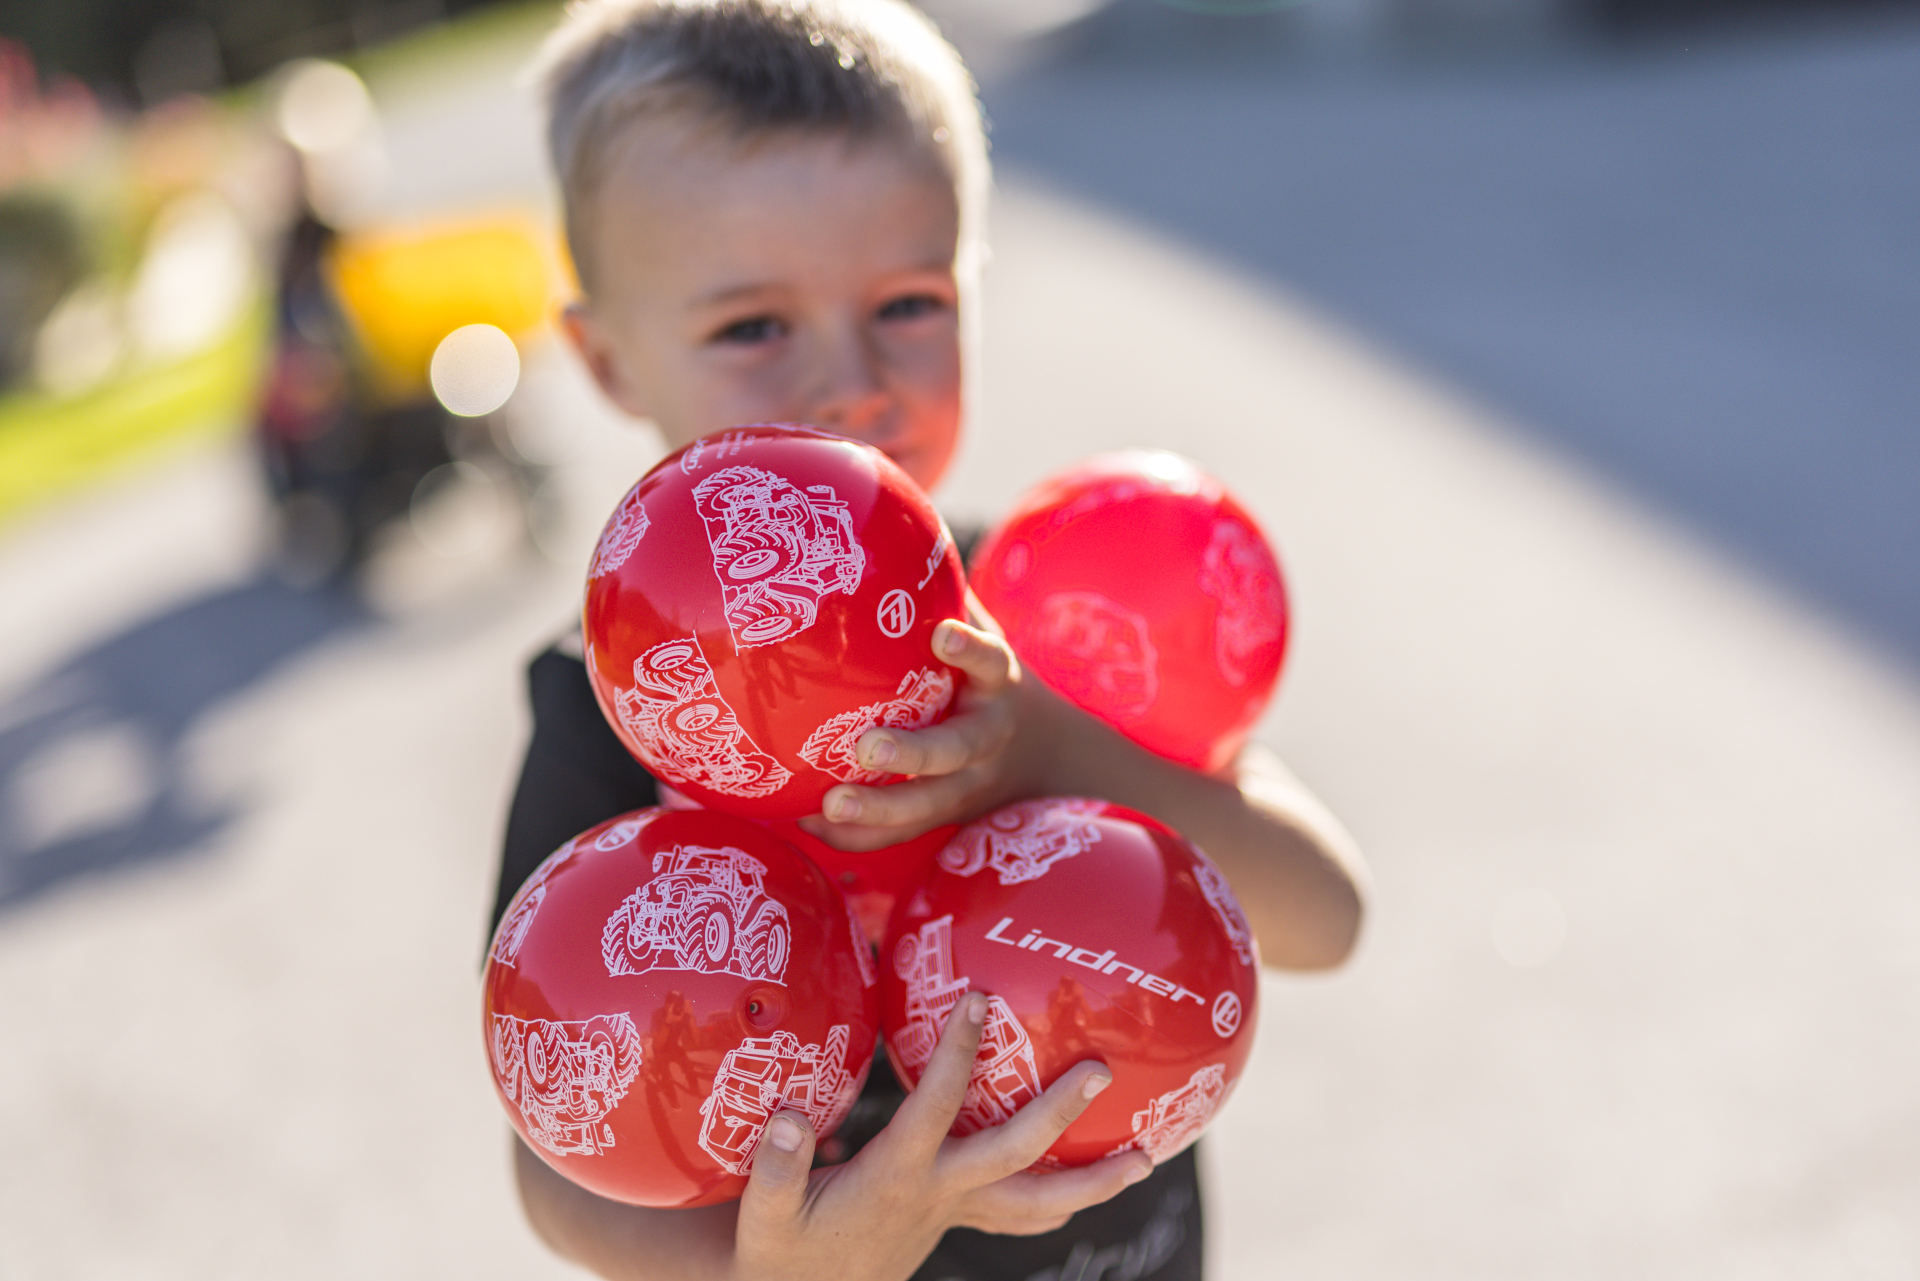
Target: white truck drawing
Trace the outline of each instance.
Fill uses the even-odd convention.
[[[937,856],[940,866],[954,875],[970,877],[990,866],[1004,885],[1033,880],[1045,874],[1055,863],[1083,852],[1102,839],[1100,829],[1090,816],[1102,809],[1102,801],[1057,800],[1030,800],[1003,807],[959,831]]]
[[[790,770],[755,745],[720,692],[710,666],[696,638],[690,636],[656,644],[634,659],[634,686],[617,694],[615,711],[619,721],[637,747],[645,765],[671,783],[700,785],[733,797],[763,797],[777,792],[793,778]]]
[[[866,564],[866,554],[855,536],[847,504],[838,500],[830,485],[809,486],[806,490],[772,472],[749,466],[732,466],[707,476],[693,489],[696,509],[703,520],[735,647],[745,648],[775,643],[807,629],[815,623],[821,598],[836,592],[854,593]]]
[[[866,769],[859,765],[854,750],[860,736],[872,728],[920,729],[935,720],[951,701],[955,688],[950,670],[926,668],[904,674],[894,698],[834,715],[815,729],[799,750],[801,759],[842,782],[870,784],[887,777],[887,771]]]
[[[570,839],[540,863],[516,894],[496,931],[489,953],[491,961],[510,967],[515,967],[521,949],[547,893],[545,883],[557,868],[573,856],[578,846],[579,837]]]
[[[1116,1147],[1108,1156],[1131,1150],[1145,1151],[1157,1166],[1186,1148],[1201,1132],[1226,1095],[1225,1065],[1213,1064],[1197,1070],[1186,1084],[1160,1096],[1132,1116],[1133,1139]]]
[[[1157,658],[1146,618],[1095,591],[1056,592],[1043,600],[1020,648],[1041,672],[1045,680],[1077,704],[1099,715],[1126,720],[1144,714],[1158,697]]]
[[[948,1015],[971,984],[967,976],[954,977],[951,949],[952,916],[939,917],[899,940],[893,959],[896,974],[906,983],[904,1022],[890,1040],[902,1063],[917,1074],[929,1060]],[[1002,997],[990,996],[979,1049],[954,1131],[962,1135],[1005,1122],[1042,1091],[1030,1036]]]
[[[781,1030],[767,1037],[749,1038],[725,1055],[707,1099],[700,1105],[703,1122],[698,1141],[701,1148],[730,1173],[744,1174],[764,1126],[776,1111],[790,1107],[805,1114],[817,1134],[827,1133],[843,1120],[864,1082],[865,1069],[856,1075],[846,1065],[851,1029],[843,1023],[830,1028],[824,1043],[803,1045],[793,1033]]]
[[[1281,585],[1271,553],[1256,533],[1231,517],[1223,516],[1216,522],[1203,556],[1199,582],[1202,591],[1217,603],[1214,631],[1216,667],[1231,686],[1240,687],[1251,679],[1250,660],[1256,651],[1280,640],[1285,616]]]
[[[638,487],[627,494],[603,530],[588,572],[589,581],[616,571],[628,560],[650,527],[650,518],[641,500]]]
[[[603,929],[603,957],[609,976],[638,974],[659,969],[735,974],[743,978],[783,983],[790,950],[790,920],[786,907],[766,892],[766,865],[737,848],[678,845],[654,855],[652,877],[629,895],[609,917]]]
[[[1203,856],[1195,862],[1194,873],[1203,894],[1219,920],[1238,958],[1243,965],[1253,966],[1258,964],[1257,943],[1249,925],[1225,876],[1212,862]]]
[[[596,1155],[615,1146],[615,1132],[605,1119],[628,1092],[641,1067],[641,1039],[629,1015],[621,1013],[574,1021],[524,1019],[502,1014],[493,1015],[490,1050],[496,1079],[505,1097],[518,1108],[530,1139],[554,1155]]]

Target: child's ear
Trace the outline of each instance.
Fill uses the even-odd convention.
[[[561,314],[561,327],[593,378],[604,394],[626,413],[638,418],[650,417],[641,389],[620,355],[619,347],[586,301],[577,301],[567,305]]]

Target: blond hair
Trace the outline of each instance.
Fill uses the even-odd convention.
[[[969,286],[984,254],[984,209],[989,179],[985,134],[972,79],[958,55],[926,18],[899,0],[577,0],[545,45],[536,68],[548,105],[548,146],[564,204],[568,239],[582,283],[590,291],[596,275],[591,219],[613,142],[627,124],[651,115],[688,110],[715,119],[743,140],[785,130],[841,133],[853,139],[891,138],[927,147],[953,182],[961,220],[957,270]]]

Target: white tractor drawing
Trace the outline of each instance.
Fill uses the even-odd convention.
[[[1146,618],[1095,591],[1074,591],[1051,594],[1044,601],[1017,650],[1029,656],[1048,682],[1077,704],[1100,715],[1129,720],[1148,711],[1158,694],[1157,659]]]
[[[626,1094],[641,1067],[641,1039],[629,1015],[622,1013],[575,1021],[553,1021],[494,1014],[490,1047],[496,1078],[504,1095],[517,1106],[532,1141],[556,1155],[595,1155],[615,1146],[615,1132],[605,1119]]]
[[[1223,516],[1217,521],[1204,554],[1199,583],[1202,591],[1216,602],[1215,635],[1215,662],[1224,680],[1238,688],[1251,679],[1250,661],[1257,650],[1277,642],[1283,633],[1285,607],[1280,582],[1271,553],[1257,534],[1236,520]]]
[[[1158,1097],[1132,1116],[1134,1139],[1120,1145],[1107,1155],[1133,1150],[1145,1151],[1157,1165],[1182,1151],[1199,1135],[1224,1099],[1226,1092],[1224,1064],[1212,1064],[1197,1070],[1186,1084]]]
[[[849,508],[825,485],[809,486],[805,491],[782,476],[751,466],[732,466],[706,477],[694,489],[695,506],[704,523],[735,646],[743,648],[775,643],[807,629],[814,624],[822,598],[835,592],[854,593],[866,565],[866,554],[854,535]]]
[[[904,1024],[892,1035],[892,1046],[904,1064],[917,1073],[930,1058],[948,1015],[970,986],[969,977],[952,975],[951,915],[928,922],[918,932],[901,936],[893,958],[895,972],[906,984]],[[1002,997],[990,996],[979,1049],[965,1097],[953,1132],[963,1135],[1004,1122],[1042,1091],[1030,1036]]]
[[[755,745],[720,692],[710,666],[696,638],[690,636],[656,644],[634,659],[634,687],[618,693],[615,710],[619,721],[651,771],[673,783],[701,785],[730,796],[759,797],[775,794],[793,778],[790,770]]]
[[[894,698],[835,715],[816,728],[799,750],[801,759],[842,782],[870,784],[887,777],[887,771],[867,769],[859,765],[853,750],[860,736],[872,728],[920,729],[933,721],[951,702],[955,688],[950,670],[925,668],[903,675]]]
[[[1016,803],[994,812],[958,833],[938,855],[939,866],[956,876],[971,877],[987,867],[993,868],[1003,886],[1038,879],[1056,863],[1083,852],[1102,839],[1100,829],[1089,817],[1103,808],[1101,801],[1037,800]]]
[[[700,1107],[703,1121],[698,1143],[715,1161],[735,1175],[745,1173],[754,1148],[767,1122],[777,1110],[790,1107],[805,1114],[817,1134],[827,1133],[843,1120],[864,1082],[864,1069],[857,1076],[845,1065],[851,1029],[843,1023],[830,1029],[824,1043],[803,1045],[793,1033],[782,1030],[765,1037],[747,1039],[724,1057],[709,1095]]]
[[[636,487],[624,499],[603,530],[588,572],[589,581],[616,571],[625,564],[650,527],[650,519],[642,501],[640,490]]]
[[[654,856],[654,876],[628,896],[608,919],[603,931],[603,957],[610,977],[662,969],[734,974],[744,978],[783,983],[790,950],[790,923],[786,907],[768,894],[765,884],[766,865],[735,847],[675,846]]]

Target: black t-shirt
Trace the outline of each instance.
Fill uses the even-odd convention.
[[[1194,1153],[1189,1149],[1109,1201],[1080,1212],[1062,1229],[1034,1237],[1003,1236],[959,1228],[948,1232],[914,1276],[914,1281],[1200,1281],[1202,1253],[1201,1216]],[[617,814],[658,803],[656,780],[627,752],[601,714],[580,658],[551,647],[533,660],[528,674],[535,727],[510,812],[492,922],[496,928],[515,892],[546,856],[573,836]],[[821,1147],[821,1159],[844,1160],[886,1126],[905,1095],[881,1053],[863,1091],[840,1130]]]

